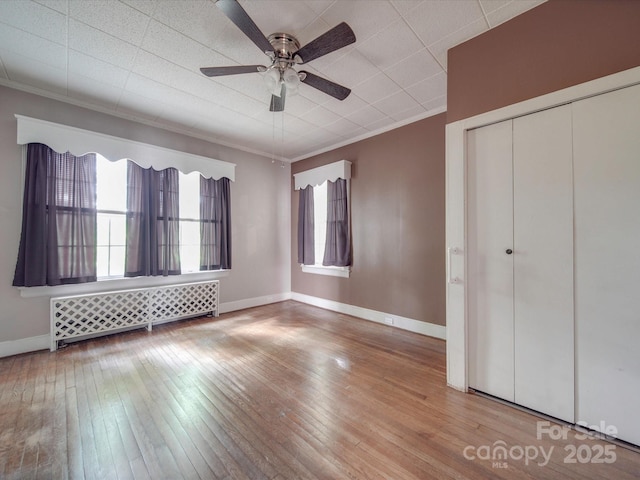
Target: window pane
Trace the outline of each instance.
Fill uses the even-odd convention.
[[[314,198],[314,234],[315,256],[315,265],[322,265],[324,253],[326,237],[327,205],[327,181],[318,186],[313,186]]]
[[[97,213],[97,245],[102,246],[109,246],[110,215],[101,213]]]
[[[181,269],[183,273],[190,272],[199,271],[200,263],[200,222],[188,221],[180,221],[180,245]]]
[[[193,172],[189,174],[184,174],[180,171],[179,180],[179,201],[180,217],[199,220],[200,216],[200,191],[200,172]]]
[[[97,256],[96,254],[97,260],[97,277],[105,277],[109,275],[109,246],[98,246],[97,249]]]
[[[111,237],[110,242],[112,246],[124,246],[126,242],[126,214],[111,214]]]
[[[124,276],[125,258],[125,246],[112,246],[110,254],[110,261],[109,268],[110,266],[109,276]]]
[[[107,210],[126,211],[126,193],[127,171],[127,161],[123,159],[113,162],[98,154],[97,157],[97,210]]]

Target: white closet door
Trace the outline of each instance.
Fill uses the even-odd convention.
[[[473,388],[510,401],[514,401],[513,336],[513,257],[505,252],[513,246],[512,139],[512,121],[503,122],[467,132],[468,166],[468,255],[469,355],[468,359],[469,385]]]
[[[514,170],[514,304],[515,402],[530,408],[567,421],[574,421],[574,322],[573,299],[573,199],[571,106],[563,106],[518,118],[513,120]]]
[[[576,238],[576,328],[577,368],[577,419],[595,427],[608,426],[618,428],[618,437],[640,445],[640,416],[638,412],[640,395],[640,92],[640,86],[634,86],[574,103],[575,220]]]

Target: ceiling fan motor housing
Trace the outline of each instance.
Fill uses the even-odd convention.
[[[279,32],[269,35],[268,39],[273,48],[275,54],[273,65],[283,70],[296,63],[293,55],[300,49],[300,45],[297,39],[293,36],[286,33]],[[268,54],[271,52],[265,52]]]

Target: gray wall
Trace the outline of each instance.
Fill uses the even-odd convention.
[[[350,145],[294,163],[291,171],[295,173],[343,159],[352,162],[351,196],[352,218],[353,266],[350,279],[303,273],[297,262],[297,217],[298,195],[291,184],[292,204],[292,291],[299,293],[439,325],[445,325],[445,170],[445,114],[443,113]]]
[[[4,342],[49,334],[48,297],[22,298],[18,289],[11,286],[18,249],[22,209],[22,172],[21,149],[16,142],[16,120],[13,114],[19,114],[186,152],[218,159],[236,164],[236,180],[231,186],[232,201],[233,268],[229,277],[221,279],[221,303],[227,303],[290,292],[290,272],[289,268],[290,248],[290,168],[272,164],[270,159],[230,148],[31,94],[0,86],[0,342]]]

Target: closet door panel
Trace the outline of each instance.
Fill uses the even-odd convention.
[[[640,247],[640,86],[634,86],[574,103],[575,220],[576,240],[576,304],[577,420],[599,427],[604,425],[617,428],[619,438],[640,445],[640,416],[638,412],[640,393]]]
[[[573,299],[573,195],[571,106],[564,106],[513,119],[514,234],[514,319],[515,402],[530,408],[567,421],[574,421],[574,322]]]
[[[513,259],[504,252],[513,246],[512,135],[512,121],[503,122],[467,132],[468,170],[468,236],[469,338],[469,385],[473,388],[510,401],[514,401],[513,366]]]

